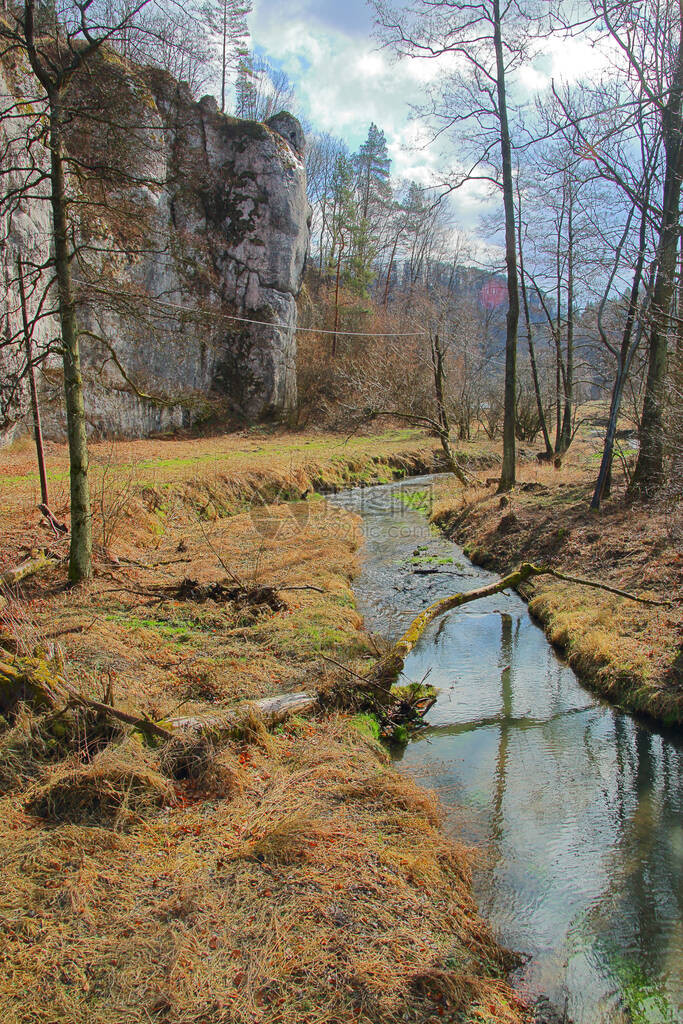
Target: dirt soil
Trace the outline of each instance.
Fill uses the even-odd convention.
[[[680,726],[683,721],[683,569],[681,508],[663,503],[639,504],[626,500],[624,476],[617,472],[613,493],[597,513],[589,508],[597,467],[595,438],[582,429],[559,470],[531,459],[520,463],[517,488],[508,496],[499,496],[481,473],[475,486],[464,492],[450,485],[444,488],[434,508],[434,522],[465,547],[465,553],[477,564],[504,574],[524,560],[550,565],[569,574],[590,578],[634,594],[672,603],[665,606],[641,604],[597,590],[542,577],[525,586],[531,613],[542,623],[550,640],[566,657],[583,682],[622,708],[647,715],[668,726]]]
[[[478,915],[468,882],[471,853],[450,842],[439,829],[440,813],[431,796],[392,768],[368,718],[338,704],[268,729],[248,701],[280,693],[353,688],[337,662],[360,674],[378,653],[361,631],[351,588],[360,536],[354,516],[328,506],[318,495],[321,489],[431,469],[436,465],[433,441],[406,431],[365,439],[242,436],[204,442],[172,441],[94,447],[96,576],[88,586],[67,588],[63,562],[5,593],[0,613],[0,661],[65,678],[74,690],[121,710],[158,721],[231,709],[242,714],[239,733],[155,741],[90,709],[45,710],[3,699],[0,726],[0,1003],[6,1024],[260,1024],[438,1021],[520,1024],[530,1016],[504,980],[510,962]],[[41,547],[63,557],[66,547],[38,512],[29,448],[2,452],[4,476],[0,522],[2,570]],[[66,518],[63,450],[50,454],[52,510],[58,520]],[[271,504],[276,495],[303,500]]]

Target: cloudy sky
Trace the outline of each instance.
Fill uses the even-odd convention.
[[[329,131],[343,138],[352,150],[356,150],[367,134],[371,120],[385,131],[397,175],[415,177],[426,183],[430,166],[430,153],[409,151],[417,141],[417,126],[409,121],[409,104],[418,97],[424,75],[431,70],[427,62],[411,61],[395,65],[389,53],[381,50],[373,37],[373,19],[365,0],[256,0],[250,22],[254,44],[285,69],[296,87],[303,114],[316,128]]]
[[[419,100],[425,82],[436,70],[434,61],[406,60],[396,63],[388,52],[381,49],[373,36],[373,16],[365,0],[255,0],[250,22],[254,47],[286,71],[296,88],[301,113],[317,130],[325,130],[343,138],[353,152],[365,138],[371,120],[386,132],[394,176],[413,179],[427,186],[437,181],[445,160],[442,147],[431,146],[423,129],[410,117],[410,104]],[[530,95],[548,86],[551,78],[574,78],[581,74],[593,74],[599,69],[604,57],[582,40],[551,43],[524,72],[520,80]],[[476,233],[481,209],[482,186],[473,186],[456,196],[454,203],[457,220],[467,231]]]

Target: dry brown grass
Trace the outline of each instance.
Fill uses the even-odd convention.
[[[28,800],[0,800],[3,871],[0,883],[4,933],[0,963],[0,999],[7,1024],[108,1024],[121,1021],[273,1022],[436,1021],[442,1018],[520,1024],[523,1014],[502,978],[503,956],[477,914],[469,890],[468,856],[438,830],[439,815],[430,797],[405,778],[389,771],[383,751],[339,717],[323,721],[293,722],[273,736],[255,730],[258,742],[243,742],[220,752],[231,760],[237,783],[228,792],[208,798],[188,783],[169,796],[170,783],[160,775],[162,756],[116,745],[96,757],[89,767],[50,769],[49,782],[30,790]],[[83,827],[83,795],[126,791],[128,773],[136,775],[136,805],[130,788],[125,818],[119,811]],[[60,826],[48,828],[27,809],[43,811],[46,794],[59,800]]]
[[[109,745],[85,764],[79,759],[63,762],[48,773],[47,777],[25,795],[24,806],[29,813],[49,821],[100,825],[110,823],[117,828],[139,821],[151,810],[173,801],[173,791],[168,781],[156,769],[152,756],[142,749],[140,744],[131,740],[128,745]]]
[[[520,1024],[525,1015],[503,978],[504,956],[477,915],[469,887],[467,855],[439,832],[439,814],[431,796],[391,770],[381,749],[340,716],[291,722],[270,735],[256,716],[246,722],[240,741],[220,744],[182,738],[153,751],[115,731],[89,744],[93,721],[60,721],[21,709],[12,723],[0,723],[0,1000],[3,1024],[324,1024],[460,1021]],[[38,645],[77,689],[100,699],[112,691],[117,706],[157,717],[233,704],[242,699],[339,682],[324,654],[361,669],[372,654],[359,628],[350,586],[359,538],[356,520],[315,500],[263,508],[255,519],[240,503],[254,492],[254,476],[205,476],[200,461],[192,479],[144,481],[128,491],[109,530],[110,549],[98,551],[95,581],[67,591],[61,568],[25,584],[5,619],[2,642],[27,654]],[[247,584],[318,589],[280,590],[286,606],[278,611],[223,601],[174,600],[154,593],[191,577],[205,584],[224,578],[233,573]],[[10,533],[4,548],[16,562],[19,536],[30,546],[40,535],[19,485],[10,508],[0,514]],[[306,490],[313,476],[308,468],[278,469],[271,451],[258,483]],[[387,461],[334,462],[328,449],[326,472],[336,475],[390,472]],[[126,456],[143,461],[136,444]]]
[[[270,503],[280,495],[286,497],[363,482],[387,480],[402,471],[417,471],[435,465],[439,445],[421,431],[404,428],[373,435],[346,437],[332,434],[270,433],[254,430],[208,438],[180,439],[154,439],[90,443],[90,475],[95,540],[107,547],[125,541],[130,522],[129,507],[131,499],[138,498],[152,515],[178,501],[191,506],[206,520],[239,511],[252,502]],[[43,530],[20,533],[39,523],[36,509],[40,496],[33,443],[27,437],[1,451],[2,469],[0,570],[5,559],[14,557],[13,545],[50,542],[52,534]],[[61,519],[68,520],[68,458],[65,444],[48,443],[46,460],[52,511]]]
[[[58,643],[66,654],[68,676],[77,689],[97,698],[105,681],[113,682],[116,700],[161,718],[203,702],[224,703],[302,688],[312,667],[326,675],[321,655],[333,647],[351,661],[370,654],[358,630],[360,620],[354,610],[350,582],[356,567],[355,554],[360,539],[356,521],[318,500],[301,504],[298,516],[286,505],[268,510],[273,536],[262,537],[247,513],[204,524],[178,509],[165,523],[163,536],[149,528],[133,507],[126,556],[139,564],[124,563],[122,551],[117,565],[101,560],[94,583],[78,589],[65,589],[61,568],[24,587],[23,618],[30,614],[32,634],[46,647]],[[244,608],[232,603],[180,601],[154,596],[155,586],[178,584],[189,574],[203,583],[225,578],[226,568],[247,583],[286,587],[319,588],[281,591],[285,607],[276,613],[266,607]],[[7,641],[18,638],[15,610],[10,618],[0,609],[0,630]]]

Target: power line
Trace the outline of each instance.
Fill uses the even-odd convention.
[[[397,338],[426,336],[426,332],[422,331],[399,333],[381,333],[355,332],[314,328],[308,328],[297,326],[293,328],[284,324],[261,321],[206,309],[193,310],[185,306],[148,296],[136,296],[124,291],[116,291],[110,288],[102,288],[87,282],[74,278],[74,283],[106,295],[114,294],[128,298],[146,301],[159,306],[192,314],[269,327],[288,331],[293,329],[297,332],[301,332],[330,335],[373,338]]]

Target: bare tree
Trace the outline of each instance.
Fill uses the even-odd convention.
[[[216,31],[208,11],[199,0],[168,0],[162,5],[155,0],[151,0],[141,7],[138,0],[93,0],[91,7],[97,6],[96,18],[101,27],[115,30],[107,44],[129,61],[142,65],[155,66],[165,71],[177,80],[188,84],[193,95],[197,96],[212,78],[212,65],[216,55],[215,48],[206,31],[208,21],[210,31]]]
[[[660,488],[665,477],[663,412],[668,348],[676,332],[670,316],[675,295],[676,254],[680,232],[680,196],[683,155],[681,139],[683,80],[683,38],[680,3],[663,0],[642,4],[612,0],[593,0],[593,32],[600,28],[611,43],[612,69],[600,82],[585,82],[572,92],[553,90],[565,122],[556,121],[578,157],[588,162],[622,204],[615,222],[623,225],[613,232],[604,208],[595,219],[605,237],[611,236],[611,255],[605,260],[599,278],[606,290],[597,303],[597,337],[616,364],[610,412],[600,472],[592,502],[596,508],[609,488],[617,420],[624,393],[634,385],[630,377],[641,338],[647,343],[648,366],[639,426],[640,442],[637,463],[630,484],[631,493],[648,496]],[[619,324],[613,317],[621,309]]]
[[[680,4],[655,0],[649,5],[617,5],[603,0],[601,12],[611,36],[625,53],[631,71],[636,74],[659,118],[664,154],[661,211],[657,230],[656,270],[649,312],[649,363],[640,433],[639,455],[631,485],[632,492],[647,496],[662,487],[664,481],[664,392],[667,369],[668,344],[672,329],[670,316],[674,297],[678,246],[680,233],[680,206],[683,175],[683,11]]]
[[[516,70],[527,58],[530,45],[540,26],[535,4],[486,0],[476,3],[419,0],[399,9],[387,0],[372,0],[383,36],[401,55],[448,61],[437,87],[432,91],[430,105],[421,112],[429,117],[437,133],[455,133],[471,155],[471,165],[456,173],[447,188],[458,188],[472,179],[487,181],[502,193],[504,214],[504,231],[508,297],[506,324],[503,456],[500,490],[509,490],[515,483],[515,420],[517,337],[520,306],[512,152],[513,148],[507,87]]]
[[[92,576],[92,539],[88,468],[88,455],[79,334],[73,275],[74,242],[73,197],[69,182],[70,171],[76,174],[85,169],[76,156],[70,155],[67,138],[78,102],[79,77],[86,73],[104,46],[120,40],[149,0],[140,0],[113,25],[108,21],[107,13],[89,0],[65,0],[46,15],[33,0],[25,0],[23,6],[9,10],[0,23],[0,36],[6,52],[20,53],[30,65],[39,89],[34,127],[35,139],[28,139],[28,165],[19,174],[18,193],[35,192],[46,184],[51,213],[52,266],[56,285],[56,307],[59,315],[70,470],[71,530],[69,577],[75,583]],[[49,152],[49,165],[44,167],[34,158],[35,148],[32,143],[44,140]],[[15,202],[11,187],[2,197],[4,204]],[[10,104],[8,117],[16,111],[16,104]]]
[[[522,200],[521,191],[518,186],[517,194],[518,210],[518,242],[520,277],[520,286],[531,372],[539,426],[542,432],[545,446],[545,455],[550,459],[554,454],[554,449],[550,439],[540,383],[534,338],[534,330],[531,318],[529,297],[524,262],[525,230],[522,213]]]
[[[585,158],[592,161],[598,173],[620,190],[635,211],[633,224],[649,250],[643,263],[635,262],[638,281],[651,276],[652,285],[641,313],[646,319],[641,328],[647,339],[648,366],[640,428],[639,453],[630,488],[632,493],[648,497],[661,487],[665,478],[663,409],[669,343],[676,333],[670,316],[675,295],[677,249],[680,235],[681,184],[683,177],[683,17],[679,0],[651,0],[646,4],[620,0],[592,0],[595,21],[612,43],[614,66],[610,81],[593,90],[586,84],[581,94],[589,93],[592,103],[573,102],[567,97],[555,94],[563,109],[569,132],[576,138]],[[630,359],[631,339],[640,337],[634,311],[627,314],[605,457],[596,503],[608,477],[615,420]],[[661,191],[661,201],[655,198],[655,181]],[[629,310],[633,310],[634,294],[632,289]]]
[[[295,90],[286,73],[282,70],[275,67],[267,60],[248,52],[242,55],[238,64],[236,80],[236,113],[238,117],[262,122],[284,109],[295,113]]]
[[[335,172],[339,157],[348,157],[348,151],[344,141],[327,133],[321,134],[309,134],[307,142],[306,155],[307,190],[312,209],[311,253],[321,273],[329,264],[334,232],[333,217],[334,206]]]

